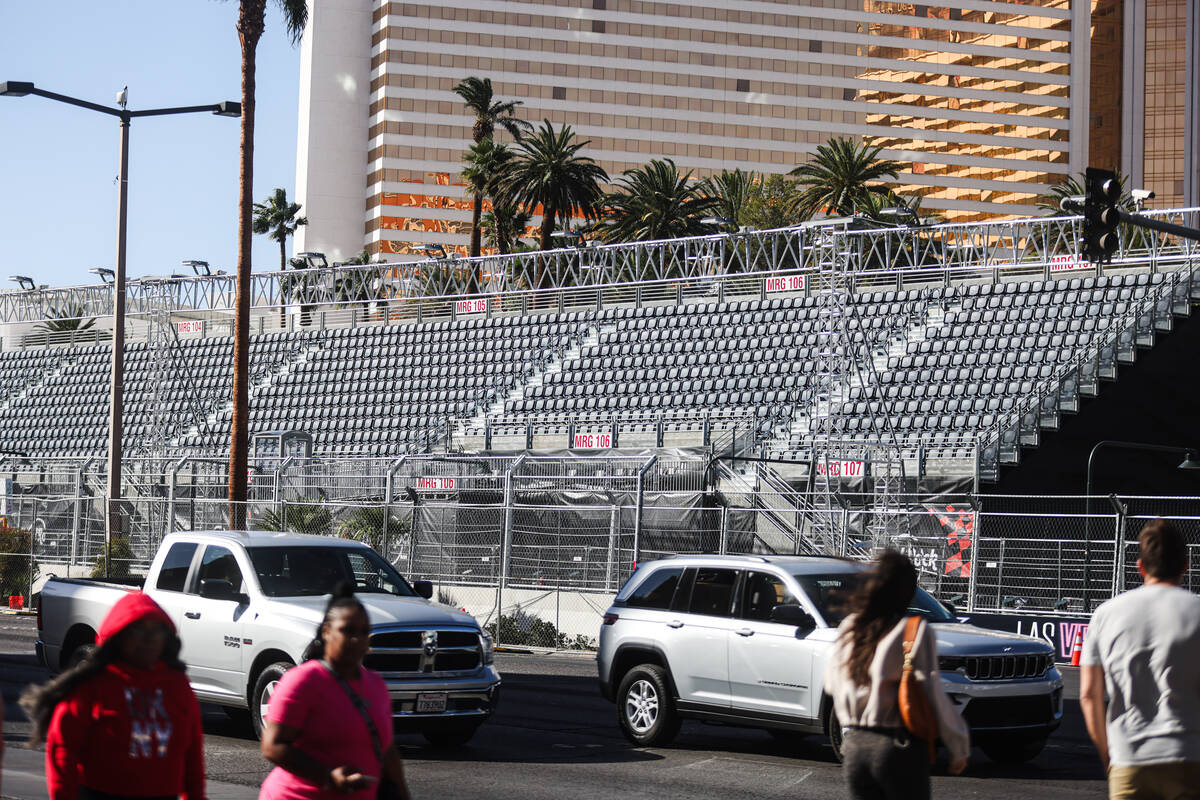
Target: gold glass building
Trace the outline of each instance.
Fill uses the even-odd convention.
[[[666,156],[701,176],[732,167],[779,174],[803,162],[828,138],[842,135],[883,147],[882,155],[906,164],[898,182],[901,193],[921,199],[921,209],[958,220],[1036,213],[1035,198],[1087,165],[1117,166],[1168,204],[1178,205],[1197,188],[1185,179],[1184,160],[1195,169],[1195,138],[1187,138],[1185,119],[1195,106],[1194,54],[1186,42],[1200,0],[966,0],[940,4],[855,0],[690,0],[657,3],[640,0],[446,0],[436,3],[381,0],[310,0],[310,21],[303,44],[297,194],[311,222],[297,237],[297,248],[346,257],[365,246],[380,256],[413,253],[425,242],[465,251],[472,211],[459,175],[473,120],[451,88],[469,74],[490,77],[500,98],[520,100],[523,119],[570,125],[590,143],[586,151],[612,175]],[[1128,98],[1143,83],[1139,107]]]

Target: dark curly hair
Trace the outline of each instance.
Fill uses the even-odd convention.
[[[104,671],[111,664],[120,660],[120,644],[125,634],[124,630],[108,640],[99,648],[91,647],[79,662],[45,684],[29,686],[22,694],[19,703],[32,724],[28,745],[32,747],[43,742],[55,709],[79,687]],[[167,667],[182,672],[186,672],[186,665],[179,657],[183,643],[177,634],[170,633],[165,640],[161,659]]]
[[[366,613],[365,607],[355,595],[353,584],[343,580],[336,585],[314,637],[302,654],[301,659],[305,661],[323,658],[325,646],[323,631],[331,616],[334,612],[343,609],[349,609],[360,610]]]
[[[869,671],[879,641],[904,617],[917,588],[917,572],[908,557],[896,550],[888,549],[879,556],[873,569],[865,575],[851,601],[851,609],[854,615],[848,631],[850,646],[847,667],[850,676],[854,683],[861,686],[870,685]]]

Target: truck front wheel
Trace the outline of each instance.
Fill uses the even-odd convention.
[[[294,666],[291,662],[277,662],[268,666],[260,672],[255,682],[249,698],[250,717],[256,737],[261,739],[265,722],[265,716],[270,698],[283,674]]]

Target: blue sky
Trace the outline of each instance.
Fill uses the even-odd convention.
[[[113,106],[116,92],[128,84],[130,110],[206,104],[240,98],[240,49],[236,31],[237,0],[112,0],[100,3],[77,0],[0,0],[0,80],[31,80],[37,87]],[[87,269],[112,266],[115,254],[119,130],[117,118],[30,95],[22,98],[0,97],[0,282],[9,289],[8,276],[20,273],[52,286],[96,282]],[[132,277],[176,271],[182,259],[202,259],[231,272],[236,268],[239,120],[200,114],[134,119],[131,126],[127,272]],[[291,45],[277,8],[268,3],[266,32],[258,47],[254,198],[262,201],[278,186],[294,199],[299,49]],[[256,235],[253,259],[255,272],[278,268],[278,244]]]

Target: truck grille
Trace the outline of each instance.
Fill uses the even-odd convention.
[[[969,701],[963,713],[964,718],[971,729],[990,728],[1003,728],[1042,725],[1050,723],[1054,717],[1053,701],[1050,694],[1036,696],[974,699]]]
[[[1037,678],[1046,674],[1053,664],[1053,656],[1046,654],[980,656],[944,656],[939,659],[939,670],[946,672],[962,671],[969,679],[977,681],[992,681]]]
[[[371,650],[364,659],[364,665],[381,673],[418,673],[474,670],[480,666],[480,643],[478,634],[470,631],[452,630],[441,630],[433,631],[437,636],[436,648],[431,655],[426,653],[423,644],[427,630],[405,630],[401,631],[383,631],[372,635],[370,642]]]

